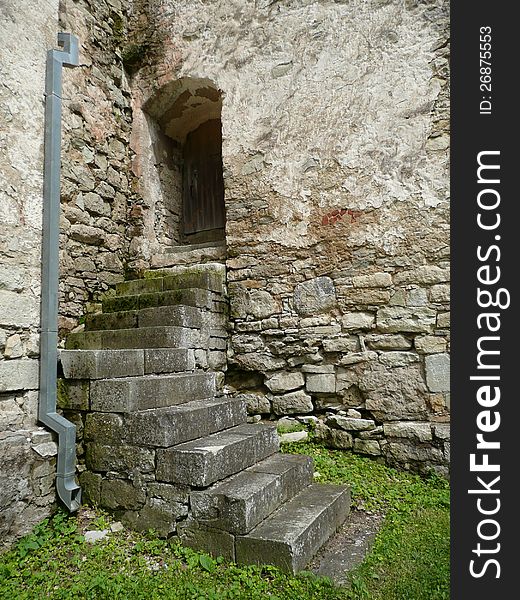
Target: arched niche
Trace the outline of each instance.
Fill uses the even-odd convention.
[[[171,229],[169,236],[182,244],[198,243],[223,239],[225,234],[224,189],[222,167],[222,144],[221,123],[222,95],[212,81],[200,78],[182,78],[164,85],[142,108],[154,124],[155,133],[153,147],[160,182],[167,227]]]

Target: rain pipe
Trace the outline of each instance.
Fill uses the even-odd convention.
[[[68,33],[58,33],[58,44],[63,50],[49,50],[47,54],[45,92],[44,169],[43,198],[41,316],[40,361],[40,395],[38,411],[38,417],[41,422],[58,434],[58,452],[56,472],[56,487],[59,496],[69,511],[74,512],[79,508],[81,501],[81,490],[75,480],[76,448],[76,426],[56,412],[57,392],[58,320],[59,243],[61,140],[61,116],[62,66],[78,66],[79,62],[77,37]]]

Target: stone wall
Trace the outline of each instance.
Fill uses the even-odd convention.
[[[151,3],[147,18],[162,41],[149,52],[133,79],[135,119],[148,98],[180,78],[206,78],[222,91],[223,153],[227,216],[228,277],[232,316],[229,383],[232,389],[253,394],[250,411],[265,416],[319,414],[318,433],[331,444],[382,457],[390,463],[423,471],[431,466],[444,473],[449,459],[449,395],[448,32],[449,4],[444,0],[422,2],[354,1],[206,2],[201,12],[199,2],[164,0]],[[344,420],[363,417],[364,424]]]
[[[44,116],[43,101],[46,51],[56,43],[58,0],[36,3],[27,0],[5,0],[0,7],[0,162],[0,457],[0,549],[16,537],[28,532],[32,526],[49,514],[56,497],[53,490],[56,447],[49,433],[37,426],[40,283],[40,266]]]
[[[80,66],[68,72],[64,82],[63,98],[62,185],[60,314],[59,326],[61,337],[82,323],[85,313],[95,310],[102,296],[119,281],[123,280],[128,268],[128,251],[132,237],[139,233],[140,198],[135,194],[136,180],[132,172],[129,140],[132,118],[126,72],[123,67],[122,57],[130,6],[117,0],[66,0],[60,3],[59,28],[77,35],[80,43]]]

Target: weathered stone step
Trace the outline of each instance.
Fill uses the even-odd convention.
[[[65,378],[70,379],[103,379],[136,376],[148,374],[171,373],[195,370],[195,362],[193,350],[178,348],[154,348],[152,349],[92,350],[61,350],[60,356]]]
[[[129,415],[126,421],[127,430],[126,441],[132,445],[159,447],[166,448],[205,436],[246,423],[247,418],[246,403],[235,399],[203,399],[172,407],[148,410]]]
[[[217,481],[242,470],[277,452],[279,445],[279,441],[275,426],[258,424],[256,425],[242,425],[170,448],[158,451],[156,476],[159,481],[179,483],[201,487],[206,487]]]
[[[154,269],[182,265],[189,265],[220,261],[224,262],[226,258],[226,245],[223,240],[222,242],[210,242],[202,244],[197,244],[169,247],[167,251],[161,254],[153,255],[151,259],[151,267]]]
[[[190,288],[197,288],[210,290],[219,293],[224,293],[225,289],[225,270],[224,265],[201,265],[194,267],[179,267],[168,272],[159,272],[152,278],[131,280],[116,284],[116,294],[120,296],[132,295]]]
[[[203,310],[192,306],[180,305],[171,305],[138,310],[103,313],[99,313],[87,316],[85,323],[85,331],[128,329],[139,327],[172,326],[178,326],[199,329],[203,326]]]
[[[313,479],[313,463],[310,457],[301,455],[275,454],[223,481],[217,483],[205,490],[191,492],[190,499],[193,518],[207,526],[228,531],[235,534],[244,534],[248,532],[281,505],[311,483]]]
[[[181,327],[158,326],[139,329],[119,329],[113,330],[91,331],[72,333],[66,339],[66,349],[82,349],[86,350],[105,349],[136,349],[159,348],[200,348],[200,336],[198,330]]]
[[[222,296],[206,289],[194,288],[184,288],[186,289],[170,290],[122,296],[114,296],[104,299],[102,303],[103,313],[136,310],[160,306],[181,305],[193,306],[216,312],[223,312],[225,305],[222,300]]]
[[[285,571],[294,573],[304,568],[319,549],[346,519],[350,510],[350,489],[346,486],[340,486],[328,484],[312,484],[295,497],[284,504],[245,536],[237,536],[235,544],[235,559],[238,564],[272,564]]]
[[[177,405],[196,400],[213,397],[216,389],[215,374],[207,372],[194,373],[121,378],[117,379],[105,379],[95,380],[90,383],[90,402],[91,410],[105,412],[129,412]]]

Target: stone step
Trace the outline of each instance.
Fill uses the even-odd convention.
[[[179,405],[190,401],[213,397],[216,389],[216,377],[214,373],[204,372],[194,373],[120,378],[95,380],[90,383],[90,402],[91,410],[103,412],[126,412]]]
[[[201,265],[193,267],[178,267],[169,271],[159,272],[153,278],[139,279],[117,283],[116,286],[116,294],[120,296],[132,295],[190,288],[197,288],[210,290],[219,293],[224,293],[225,289],[225,270],[224,265]]]
[[[102,307],[104,313],[137,310],[159,306],[182,305],[187,305],[217,312],[223,311],[225,306],[221,295],[217,294],[206,289],[194,288],[184,288],[184,289],[160,291],[130,295],[112,296],[103,300]]]
[[[61,350],[60,357],[65,378],[70,379],[104,379],[137,376],[148,374],[169,373],[191,371],[195,369],[194,351],[180,348],[155,348],[151,349],[88,350]]]
[[[159,326],[140,329],[123,329],[79,332],[69,334],[66,341],[66,349],[77,349],[91,350],[102,349],[136,349],[159,348],[201,348],[199,330],[182,327]]]
[[[220,529],[236,534],[246,534],[282,504],[313,482],[313,463],[310,457],[301,455],[275,454],[223,481],[217,483],[205,490],[191,492],[190,501],[193,518],[209,527]]]
[[[275,426],[259,424],[255,425],[242,425],[205,437],[162,450],[158,450],[157,457],[157,469],[156,474],[157,480],[176,483],[181,483],[198,487],[206,487],[217,481],[225,478],[244,469],[277,452],[279,447],[279,441]]]
[[[304,568],[320,548],[345,520],[350,510],[350,489],[346,486],[327,484],[312,484],[292,499],[284,504],[245,536],[237,536],[235,543],[235,561],[240,564],[272,564],[284,571],[294,573]]]
[[[142,411],[128,416],[125,424],[127,429],[126,440],[131,445],[158,447],[166,448],[205,436],[246,423],[247,417],[246,404],[242,401],[231,398],[229,399],[207,399],[192,401],[178,406]]]
[[[221,242],[211,242],[200,244],[185,245],[170,247],[167,252],[151,256],[151,265],[152,269],[161,269],[167,267],[182,265],[191,265],[212,262],[219,262],[224,263],[226,259],[226,244],[224,240]]]
[[[85,331],[128,329],[139,327],[176,326],[199,329],[203,326],[204,316],[204,310],[192,306],[180,305],[171,305],[138,310],[103,313],[98,313],[93,315],[87,316],[85,323]]]

